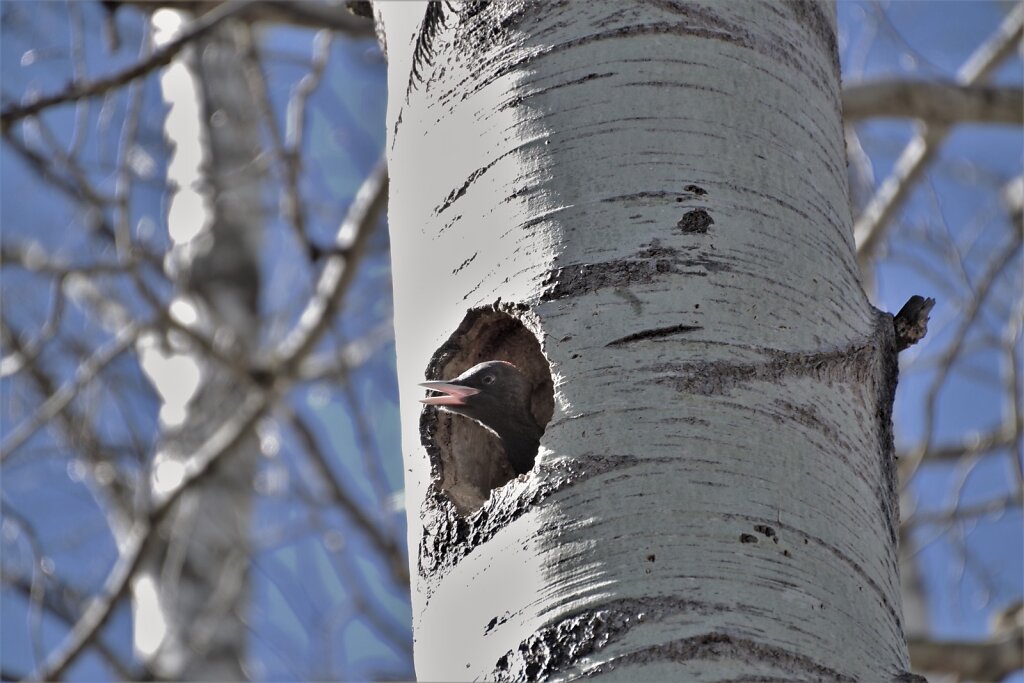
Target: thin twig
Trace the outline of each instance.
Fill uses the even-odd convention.
[[[901,481],[910,481],[930,447],[936,419],[936,406],[939,394],[950,374],[950,370],[961,352],[968,334],[974,322],[981,313],[983,305],[1000,275],[1014,260],[1022,245],[1021,235],[1014,235],[1008,245],[994,258],[980,278],[970,305],[959,317],[959,325],[952,341],[943,353],[939,373],[933,382],[925,398],[925,424],[923,430],[924,440],[910,456],[900,464]]]
[[[381,160],[360,188],[338,232],[337,244],[343,251],[329,256],[325,263],[314,293],[300,317],[297,325],[283,341],[271,360],[270,367],[276,371],[290,377],[324,334],[342,303],[349,286],[355,277],[356,267],[365,252],[369,239],[386,204],[388,183],[386,164]]]
[[[0,124],[5,132],[15,123],[28,116],[35,116],[49,107],[101,96],[170,63],[182,49],[226,20],[239,14],[250,4],[247,0],[229,0],[205,15],[191,22],[188,29],[144,60],[135,63],[122,71],[88,82],[73,82],[61,92],[39,97],[25,104],[13,104],[6,107],[0,115]]]
[[[1004,448],[1013,446],[1024,423],[1024,416],[1019,416],[1017,422],[1007,422],[995,429],[986,433],[969,435],[959,442],[930,447],[924,454],[922,462],[935,463],[940,463],[953,461],[968,457],[983,455]],[[899,458],[907,458],[921,447],[913,447],[898,453]]]
[[[139,325],[131,324],[124,328],[109,342],[80,365],[73,380],[54,393],[34,412],[32,416],[15,428],[0,448],[0,464],[4,461],[38,431],[60,413],[103,369],[131,346],[137,337]]]
[[[289,423],[302,443],[305,450],[326,484],[334,501],[366,535],[370,542],[375,546],[388,567],[396,584],[402,586],[407,585],[410,580],[404,556],[398,543],[392,538],[384,534],[380,526],[371,519],[334,474],[329,462],[312,429],[300,415],[289,408],[284,409]]]
[[[120,261],[130,263],[135,259],[131,242],[131,197],[133,173],[131,158],[134,151],[145,92],[144,83],[133,82],[129,89],[128,104],[121,136],[118,144],[117,177],[115,187],[115,203],[116,217],[114,225],[115,233],[115,246]],[[150,24],[147,22],[139,58],[143,62],[151,49],[151,42],[148,35]],[[133,270],[134,277],[141,280],[141,274]]]
[[[936,511],[923,511],[915,514],[904,523],[909,526],[916,526],[932,524],[946,524],[954,522],[961,522],[991,515],[1001,514],[1013,507],[1020,507],[1023,502],[1021,492],[1014,492],[1008,495],[967,506],[955,506],[948,509]]]
[[[50,614],[69,626],[74,626],[83,608],[79,591],[51,576],[46,580],[54,585],[46,592],[41,606]],[[101,637],[91,643],[97,652],[119,678],[125,681],[152,680],[153,675],[145,670],[132,670]],[[22,577],[4,577],[2,584],[19,592],[27,598],[31,597],[32,584]],[[16,680],[25,679],[23,675]]]

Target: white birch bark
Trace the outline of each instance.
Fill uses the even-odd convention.
[[[734,680],[760,678],[881,681],[907,678],[908,658],[901,626],[890,413],[896,374],[891,318],[871,308],[859,283],[848,205],[833,8],[819,3],[510,3],[445,8],[432,41],[417,29],[423,6],[377,4],[389,57],[390,220],[412,567],[416,670],[421,680],[574,678],[585,674],[623,680]],[[553,410],[534,471],[487,494],[485,482],[508,479],[477,461],[494,456],[486,434],[466,419],[420,414],[418,382],[452,375],[489,356],[518,362],[542,384],[546,374],[533,338],[551,367],[553,407],[539,388],[535,414]],[[409,83],[418,39],[422,80]]]

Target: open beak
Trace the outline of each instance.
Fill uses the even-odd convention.
[[[465,399],[470,396],[480,393],[480,390],[471,387],[440,381],[433,381],[419,384],[421,386],[431,390],[445,394],[441,396],[432,396],[420,399],[420,402],[428,405],[451,406],[456,406],[465,405]]]

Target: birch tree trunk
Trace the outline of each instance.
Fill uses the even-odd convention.
[[[171,314],[186,310],[208,337],[222,343],[224,356],[238,358],[240,368],[258,346],[260,281],[259,250],[262,233],[262,173],[256,159],[261,150],[257,109],[243,72],[241,58],[246,29],[239,23],[227,22],[204,37],[162,76],[163,93],[170,106],[166,133],[176,150],[170,173],[191,165],[197,177],[169,178],[180,186],[170,205],[168,220],[181,289]],[[258,446],[255,436],[248,432],[180,498],[154,533],[133,583],[134,643],[137,654],[157,676],[167,680],[241,680],[247,678],[245,668],[250,523]],[[143,361],[165,402],[161,411],[162,441],[154,461],[151,497],[159,501],[196,468],[197,449],[218,430],[244,418],[250,390],[234,371],[176,345],[173,336],[142,349]],[[194,394],[181,395],[190,375],[195,381]]]
[[[900,609],[890,412],[897,373],[891,317],[872,308],[859,283],[848,204],[833,7],[815,3],[508,3],[420,6],[378,4],[389,61],[390,219],[412,566],[416,674],[424,680],[573,678],[589,674],[624,680],[895,680],[910,677]],[[547,424],[534,470],[518,479],[496,466],[494,438],[468,419],[418,409],[416,382],[453,376],[491,357],[517,363],[535,381],[534,414]]]

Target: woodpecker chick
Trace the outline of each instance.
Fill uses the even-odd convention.
[[[520,370],[510,363],[502,361],[489,361],[476,365],[450,381],[425,382],[419,385],[444,395],[426,397],[420,401],[425,404],[439,406],[448,411],[471,418],[498,436],[511,466],[517,475],[527,473],[533,466],[543,429],[536,421],[530,408],[532,388],[529,380]]]

